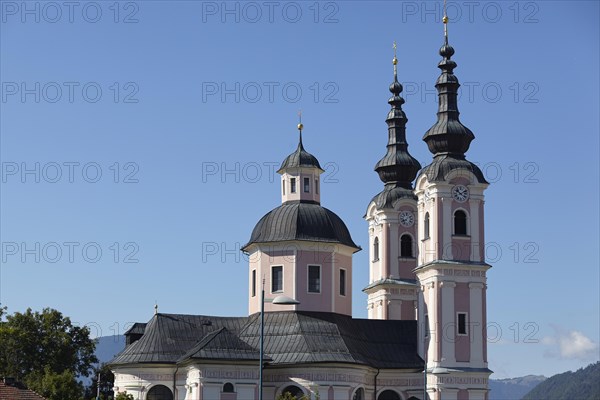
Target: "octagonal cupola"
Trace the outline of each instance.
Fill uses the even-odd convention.
[[[281,175],[281,185],[282,203],[297,201],[310,202],[320,205],[320,176],[324,171],[321,167],[317,158],[304,149],[302,138],[303,125],[300,121],[298,125],[299,137],[299,141],[297,149],[285,158],[277,172]]]

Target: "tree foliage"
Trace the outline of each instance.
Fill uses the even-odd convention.
[[[115,400],[134,400],[134,399],[133,395],[129,394],[128,394],[125,392],[119,392],[115,398]]]
[[[311,398],[306,395],[304,395],[299,398],[293,395],[289,392],[286,392],[279,395],[278,395],[276,400],[308,400]]]
[[[99,362],[95,355],[95,341],[90,338],[89,328],[74,326],[69,318],[62,315],[59,311],[47,308],[40,312],[33,312],[30,308],[24,313],[15,312],[12,316],[6,313],[6,308],[1,308],[0,313],[0,376],[13,377],[49,400],[80,400],[84,393],[82,384],[78,382],[77,377],[90,375],[92,364]]]
[[[574,399],[581,400],[595,400],[600,399],[600,362],[596,362],[595,364],[591,364],[585,368],[580,369],[575,372],[570,371],[552,376],[537,386],[524,397],[523,400],[535,400],[539,399],[552,400]]]
[[[28,388],[38,393],[48,400],[79,400],[83,394],[83,386],[77,381],[73,372],[66,370],[61,373],[57,373],[46,367],[43,372],[35,371],[28,375],[25,381]]]
[[[93,378],[91,384],[86,389],[84,398],[87,400],[95,400],[98,392],[98,373],[100,376],[100,400],[107,400],[113,398],[114,375],[109,367],[105,363],[99,368],[95,368],[92,378]]]
[[[47,308],[40,312],[33,312],[30,308],[24,313],[16,313],[6,316],[6,321],[0,321],[0,376],[12,376],[24,382],[31,373],[45,373],[46,369],[59,375],[65,371],[71,371],[76,375],[89,376],[92,364],[97,363],[97,359],[94,353],[95,349],[95,342],[89,337],[90,333],[88,327],[77,327],[72,324],[70,318],[64,316],[57,310]]]

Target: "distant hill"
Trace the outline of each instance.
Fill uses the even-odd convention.
[[[97,338],[98,340],[95,353],[97,357],[101,363],[105,363],[109,361],[114,358],[114,356],[125,348],[125,337],[122,335],[115,335],[111,336],[106,336]]]
[[[552,376],[537,386],[523,397],[523,400],[562,400],[566,399],[571,400],[596,400],[600,399],[600,361],[573,372],[570,371]]]
[[[125,337],[122,335],[117,336],[116,335],[112,336],[98,337],[97,341],[95,354],[101,364],[106,363],[114,358],[114,356],[125,348]],[[87,387],[91,382],[92,377],[85,377],[81,376],[77,379]]]
[[[529,392],[543,381],[547,379],[546,377],[538,375],[527,375],[527,376],[515,378],[496,380],[490,378],[489,387],[491,390],[489,394],[489,400],[521,400],[523,396]]]

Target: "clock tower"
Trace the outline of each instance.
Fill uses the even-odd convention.
[[[376,165],[375,170],[384,184],[383,190],[373,198],[369,204],[365,218],[369,224],[370,277],[369,284],[364,290],[368,296],[368,319],[416,320],[417,285],[414,270],[416,266],[417,254],[416,240],[417,236],[416,220],[417,212],[417,199],[414,194],[412,184],[421,166],[419,162],[409,154],[406,136],[407,116],[401,108],[405,101],[400,95],[403,89],[397,78],[397,59],[394,54],[394,80],[389,89],[392,95],[388,101],[391,107],[386,120],[388,127],[388,141],[386,153]]]
[[[486,400],[488,395],[488,378],[491,372],[488,368],[486,334],[486,274],[490,266],[484,260],[484,192],[488,185],[480,169],[465,158],[474,134],[459,121],[457,101],[458,80],[453,72],[457,65],[451,58],[455,51],[448,43],[447,30],[447,17],[443,17],[446,31],[445,42],[440,51],[442,59],[438,66],[442,70],[436,84],[439,97],[437,121],[426,133],[423,138],[433,156],[433,161],[420,172],[415,185],[418,208],[418,236],[419,251],[416,272],[419,288],[419,353],[426,363],[428,397],[435,400]]]

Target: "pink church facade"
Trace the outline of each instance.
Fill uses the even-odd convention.
[[[385,154],[375,167],[384,189],[369,201],[364,218],[368,225],[369,281],[363,291],[367,296],[367,319],[352,318],[353,254],[361,250],[339,216],[321,205],[321,167],[316,157],[305,150],[302,137],[303,125],[299,124],[299,142],[296,150],[285,158],[279,170],[281,203],[259,219],[243,249],[248,256],[248,316],[224,317],[205,315],[157,314],[148,322],[136,324],[126,335],[127,347],[109,363],[115,375],[115,392],[126,392],[141,400],[258,400],[260,327],[265,332],[263,400],[274,400],[285,393],[314,400],[487,400],[489,375],[485,327],[487,323],[486,306],[487,272],[491,266],[485,262],[484,209],[487,182],[478,167],[465,158],[474,134],[460,122],[457,101],[458,80],[454,74],[453,50],[446,39],[441,51],[440,74],[436,86],[440,97],[436,123],[422,137],[434,157],[425,168],[409,154],[401,85],[397,77],[397,60],[394,56],[394,80],[389,89],[388,140]],[[297,304],[282,305],[271,302],[277,295],[295,299]]]

